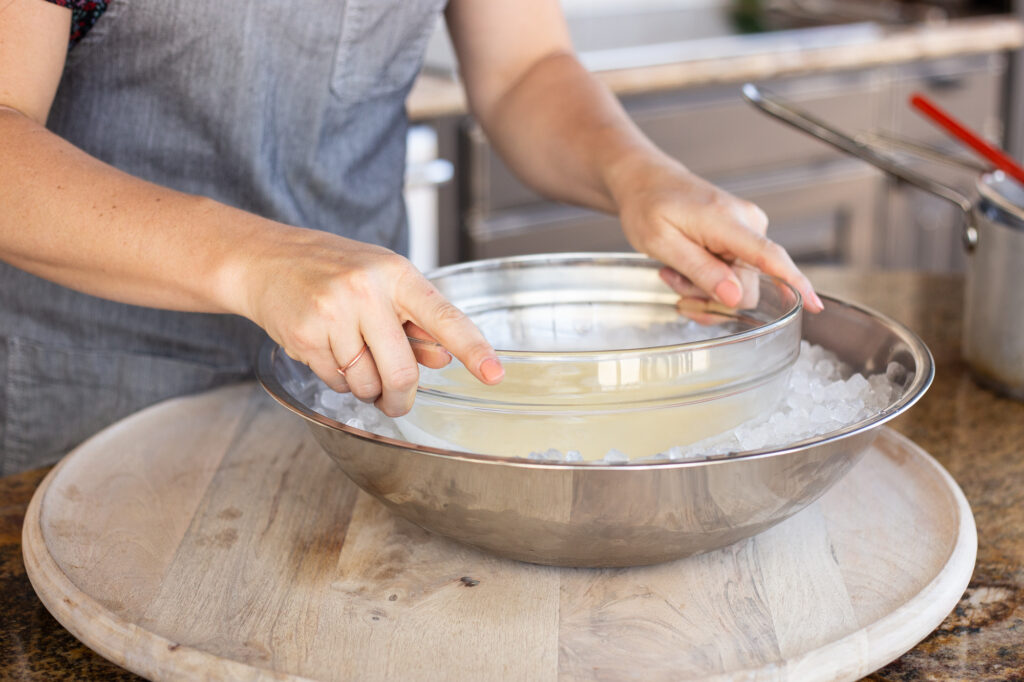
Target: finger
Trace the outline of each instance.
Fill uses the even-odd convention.
[[[430,368],[439,369],[451,363],[451,355],[439,342],[413,322],[406,322],[404,326],[406,335],[409,341],[414,355],[418,363]]]
[[[314,354],[306,363],[315,374],[330,388],[336,392],[341,393],[349,392],[350,389],[346,379],[337,372],[337,362],[328,349],[324,351]]]
[[[741,283],[743,294],[741,302],[737,307],[744,309],[753,309],[757,307],[760,297],[760,272],[754,268],[740,261],[737,261],[731,265],[734,272]]]
[[[363,335],[372,352],[378,375],[381,382],[381,392],[374,404],[388,416],[395,417],[406,414],[411,408],[414,400],[419,377],[418,366],[405,331],[390,306],[373,306],[364,318]]]
[[[690,280],[671,267],[662,267],[659,271],[659,277],[677,293],[681,296],[687,298],[707,298],[707,294]]]
[[[733,308],[740,303],[742,296],[742,285],[734,272],[728,265],[701,246],[679,235],[672,239],[665,240],[658,256],[679,273],[683,275],[703,291],[708,293],[718,301]]]
[[[680,297],[676,305],[678,312],[683,316],[702,326],[708,326],[720,323],[724,320],[720,314],[709,313],[710,300],[709,295],[685,277],[670,267],[664,267],[659,270],[659,275]]]
[[[805,307],[811,312],[820,312],[824,307],[809,281],[798,269],[785,249],[765,236],[757,233],[740,223],[728,223],[721,226],[721,238],[730,244],[730,248],[738,257],[762,271],[785,280],[800,292],[804,299]]]
[[[735,212],[740,222],[755,232],[760,235],[766,235],[769,223],[767,215],[758,205],[748,201],[737,199]]]
[[[504,375],[504,370],[493,348],[466,315],[443,297],[429,281],[422,279],[417,285],[406,288],[401,303],[408,318],[438,341],[454,356],[479,380],[488,385],[498,384]]]
[[[702,326],[710,326],[727,322],[734,318],[726,312],[729,308],[705,298],[681,297],[676,304],[677,311],[683,316]]]
[[[355,334],[345,334],[345,341],[337,341],[332,336],[331,343],[332,353],[334,361],[334,372],[340,376],[346,381],[351,393],[364,402],[374,402],[381,393],[381,380],[376,368],[372,351],[369,347],[364,350],[364,342],[362,336]]]

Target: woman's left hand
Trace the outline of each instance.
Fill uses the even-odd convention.
[[[616,170],[609,185],[618,207],[624,232],[632,247],[670,266],[661,272],[664,280],[683,295],[692,292],[691,282],[720,302],[731,307],[739,306],[744,298],[744,287],[733,263],[741,261],[788,282],[800,292],[809,312],[820,312],[823,305],[807,278],[800,272],[784,248],[766,237],[767,217],[758,206],[736,197],[693,174],[680,164],[664,157],[653,159],[648,157],[622,166]]]

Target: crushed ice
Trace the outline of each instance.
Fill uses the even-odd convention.
[[[655,459],[690,459],[704,456],[780,447],[836,431],[869,418],[881,412],[902,394],[903,388],[909,381],[908,371],[899,363],[890,363],[884,372],[868,376],[853,372],[834,353],[802,340],[800,353],[790,375],[788,390],[776,409],[747,421],[731,430],[692,444],[657,454]]]
[[[779,447],[839,430],[878,414],[899,396],[911,378],[903,365],[893,362],[882,372],[868,376],[853,372],[831,352],[802,340],[800,353],[790,375],[787,394],[775,409],[741,424],[733,429],[692,444],[675,446],[653,456],[636,457],[632,460],[681,460]],[[312,408],[319,413],[354,428],[397,439],[404,440],[393,421],[371,405],[363,403],[350,394],[337,394],[318,382]],[[525,457],[532,460],[559,462],[583,462],[581,454],[575,450],[564,452],[551,448],[543,452],[526,452]],[[590,462],[597,464],[620,464],[632,461],[627,453],[615,447],[609,449],[603,459]]]

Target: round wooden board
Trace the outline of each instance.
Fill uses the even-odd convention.
[[[352,484],[320,450],[302,421],[275,404],[255,385],[246,384],[158,404],[105,430],[67,456],[38,489],[26,516],[23,547],[29,576],[43,603],[82,642],[121,666],[153,679],[316,680],[708,679],[781,680],[854,679],[892,661],[935,628],[961,597],[974,567],[977,537],[970,509],[958,486],[931,456],[887,428],[854,469],[814,506],[753,539],[705,555],[650,567],[627,569],[557,569],[503,560],[430,534],[395,516]]]

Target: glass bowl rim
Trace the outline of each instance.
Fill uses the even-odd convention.
[[[786,281],[745,264],[736,266],[751,269],[760,279],[789,291],[794,296],[794,303],[785,312],[771,320],[742,331],[714,338],[667,345],[636,348],[568,351],[554,350],[511,350],[494,348],[499,360],[514,362],[532,361],[539,362],[557,362],[619,360],[640,356],[651,357],[715,348],[743,342],[770,334],[792,323],[802,312],[803,300],[799,291]],[[545,265],[570,265],[574,266],[615,265],[643,268],[666,267],[663,263],[642,254],[625,253],[575,252],[555,254],[537,254],[464,262],[441,267],[426,274],[427,280],[467,272],[483,272],[500,269],[538,267]],[[450,353],[440,342],[405,336],[411,345],[432,351]]]

